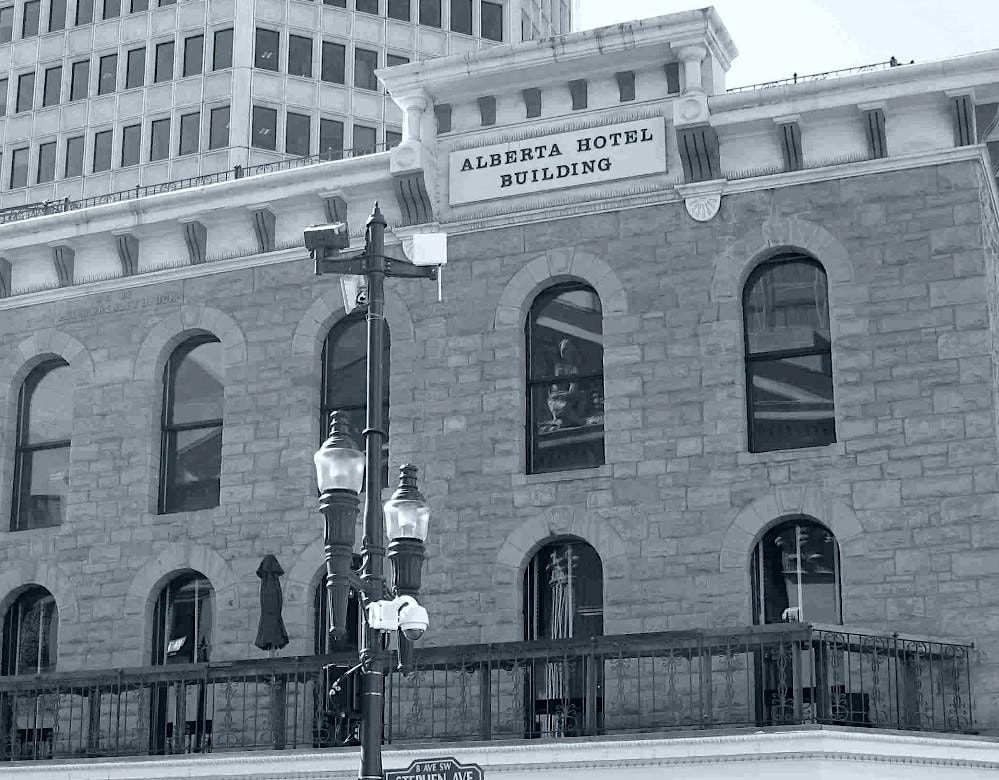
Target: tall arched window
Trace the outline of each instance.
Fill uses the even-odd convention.
[[[527,405],[528,473],[539,473],[597,466],[604,463],[604,415],[602,309],[599,297],[591,287],[577,282],[566,282],[546,289],[534,300],[526,324],[528,401]]]
[[[785,253],[777,256],[753,270],[744,288],[743,301],[747,386],[749,449],[754,452],[789,449],[822,445],[835,441],[835,432],[830,333],[826,275],[821,265],[812,258],[796,253]]]
[[[151,659],[152,665],[204,662],[209,660],[211,651],[214,602],[214,592],[211,584],[205,576],[195,571],[187,571],[174,576],[163,588],[154,602]]]
[[[525,640],[580,638],[603,635],[602,563],[595,549],[584,541],[573,538],[561,538],[546,544],[533,556],[524,574],[524,596]],[[528,673],[526,727],[528,736],[564,737],[581,735],[588,724],[599,727],[603,699],[597,698],[595,711],[587,710],[588,691],[602,689],[602,675],[599,669],[589,672],[583,659],[570,657],[553,662],[539,661],[533,664]],[[598,679],[586,679],[589,673],[596,673]]]
[[[35,674],[56,669],[58,613],[54,599],[50,592],[42,587],[35,585],[29,587],[21,593],[8,609],[4,618],[2,651],[0,651],[0,674],[5,675]]]
[[[329,435],[329,421],[331,412],[338,410],[346,414],[351,433],[357,444],[363,448],[362,432],[366,426],[367,327],[364,311],[354,314],[337,323],[330,331],[324,343],[322,355],[322,380],[320,434],[321,442]],[[390,334],[386,325],[383,355],[384,394],[382,399],[385,421],[386,438],[389,433],[390,399],[389,381],[390,359]],[[383,461],[383,472],[387,485],[388,453],[388,444],[386,439]]]
[[[752,558],[752,575],[754,595],[754,623],[796,622],[841,623],[840,569],[838,544],[832,532],[812,518],[796,517],[782,521],[767,531],[755,547]]]
[[[66,501],[69,484],[69,458],[73,411],[73,383],[71,371],[67,363],[59,358],[40,363],[27,377],[20,389],[18,407],[11,531],[60,525],[65,521]]]
[[[187,340],[173,352],[164,370],[164,392],[160,488],[160,513],[168,513],[209,508],[219,506],[224,392],[222,346],[215,336],[205,335]]]

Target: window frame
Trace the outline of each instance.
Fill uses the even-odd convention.
[[[176,61],[176,48],[174,39],[170,39],[156,43],[154,49],[154,63],[153,84],[158,84],[174,80]],[[160,53],[169,51],[169,57],[163,57]],[[161,70],[168,71],[167,73],[160,72]]]
[[[68,15],[68,5],[67,0],[50,0],[49,5],[49,18],[47,27],[47,31],[51,33],[65,29]]]
[[[50,67],[44,69],[43,80],[42,108],[59,105],[61,101],[62,73],[62,64]],[[55,92],[54,101],[50,101],[50,89],[54,87]],[[55,79],[54,84],[51,77],[53,73]]]
[[[175,611],[171,602],[171,594],[175,600],[180,591],[192,584],[194,585],[195,603],[192,628],[195,636],[192,646],[194,650],[193,661],[181,657],[182,662],[204,663],[210,660],[216,613],[216,592],[209,578],[199,571],[190,569],[174,573],[164,584],[156,598],[153,607],[150,654],[150,666],[163,666],[171,664],[170,657],[189,649],[183,646],[174,655],[169,652],[170,633],[172,628],[170,624],[175,615]],[[209,604],[208,631],[200,631],[205,626],[197,620],[202,613],[200,608],[202,598],[199,593],[199,587],[202,583],[207,586],[204,598]],[[206,639],[205,645],[201,646],[198,640],[199,633]]]
[[[28,174],[30,166],[30,146],[22,146],[11,150],[11,167],[8,182],[9,189],[19,189],[28,186]],[[23,183],[19,174],[17,182],[15,182],[15,174],[18,174],[23,170]],[[19,158],[24,160],[23,167],[19,166]]]
[[[25,0],[22,6],[22,14],[21,39],[24,39],[38,36],[40,32],[41,12],[41,4],[40,0]],[[30,26],[34,29],[29,33],[29,16],[28,12],[29,6],[33,11],[34,15]]]
[[[141,149],[142,141],[141,122],[123,126],[122,131],[120,162],[120,167],[124,168],[139,165],[141,161]],[[130,135],[134,137],[135,143],[133,154],[126,160],[126,156]]]
[[[288,51],[287,72],[289,76],[312,79],[313,75],[313,63],[314,41],[312,37],[294,33],[290,33],[288,37]],[[303,58],[299,56],[304,53],[305,49],[301,51],[295,50],[303,44],[307,44],[307,57]]]
[[[346,45],[335,41],[323,40],[321,51],[320,74],[320,82],[346,85]],[[327,79],[327,74],[335,77]],[[329,60],[327,56],[328,51],[330,55]],[[340,78],[335,78],[338,74]]]
[[[83,176],[84,172],[86,149],[86,139],[83,134],[78,136],[71,136],[66,139],[65,152],[64,178],[73,178]],[[71,144],[78,144],[79,148],[75,151],[79,151],[79,172],[70,172],[71,148]]]
[[[15,100],[15,113],[19,113],[28,112],[34,110],[35,74],[34,70],[29,72],[19,74],[17,80],[17,94]],[[23,107],[23,102],[26,97],[28,104]],[[31,85],[26,90],[24,85]]]
[[[145,87],[146,46],[129,49],[126,54],[126,77],[125,90]]]
[[[57,149],[57,141],[53,140],[39,143],[38,148],[38,155],[36,163],[36,184],[43,184],[51,182],[55,180]],[[47,167],[47,171],[42,169]]]
[[[741,298],[743,334],[743,355],[744,359],[747,433],[748,450],[753,453],[787,451],[828,445],[837,441],[835,413],[835,384],[832,367],[831,331],[827,348],[809,347],[790,348],[752,352],[750,344],[748,297],[755,283],[767,272],[784,265],[799,264],[810,266],[821,272],[825,281],[825,306],[831,329],[831,312],[828,300],[828,276],[823,265],[814,257],[800,252],[784,251],[771,257],[754,267],[743,286]],[[823,357],[829,361],[830,388],[832,408],[832,436],[830,440],[812,443],[791,444],[787,446],[759,448],[760,444],[755,429],[754,388],[753,381],[755,364],[812,356]]]
[[[281,36],[280,31],[258,26],[255,30],[253,60],[253,68],[273,72],[280,72],[281,46]],[[263,56],[269,48],[265,43],[262,47],[262,41],[273,35],[273,57]],[[274,67],[270,66],[271,61]]]
[[[232,27],[213,31],[212,46],[212,71],[229,69],[233,67],[233,45],[234,39]],[[219,46],[220,40],[227,45],[222,48],[222,58],[220,58]],[[220,63],[220,59],[225,59],[225,64]]]
[[[224,426],[224,417],[199,420],[185,423],[173,423],[175,399],[175,376],[179,367],[191,352],[203,345],[222,342],[215,335],[205,333],[194,336],[183,341],[171,353],[164,367],[163,374],[160,459],[159,480],[158,514],[162,515],[210,509],[220,506],[220,496],[215,499],[215,503],[194,507],[178,507],[171,500],[170,490],[172,475],[176,467],[170,456],[171,444],[176,434],[194,430],[205,430],[216,428],[221,432]],[[223,407],[224,405],[224,385],[223,387]]]
[[[171,117],[168,116],[150,120],[150,130],[150,142],[149,146],[148,163],[157,162],[169,159],[170,151]],[[157,134],[163,132],[163,128],[165,128],[166,137]],[[157,141],[161,142],[159,149],[157,146]],[[159,154],[159,156],[153,156]]]
[[[200,150],[201,130],[200,126],[201,116],[201,111],[189,112],[180,116],[178,141],[178,156],[182,156],[190,154],[197,154]],[[194,126],[194,146],[193,150],[185,151],[185,131],[186,127],[190,131],[190,123],[193,117]]]
[[[113,129],[110,128],[102,130],[95,130],[93,136],[93,153],[91,169],[93,173],[103,173],[111,170],[113,159]],[[102,141],[107,140],[107,167],[97,168],[98,162],[98,138]],[[104,163],[104,158],[102,154],[100,162]]]
[[[374,72],[378,69],[379,54],[377,50],[371,49],[355,45],[353,62],[354,70],[353,87],[356,89],[362,89],[368,91],[379,91],[378,79]],[[368,59],[366,55],[374,55],[374,64],[369,68],[370,63],[364,60]],[[360,83],[362,74],[371,76],[365,84]],[[365,69],[359,67],[363,62]]]
[[[38,585],[30,585],[21,591],[8,607],[3,617],[2,644],[0,676],[11,676],[21,674],[37,674],[54,671],[57,667],[58,655],[58,635],[59,613],[54,597],[46,588]],[[19,671],[17,657],[24,640],[24,616],[38,606],[41,607],[37,635],[39,639],[34,667],[31,672]],[[48,656],[48,663],[43,666],[40,661],[43,654]],[[46,624],[49,628],[47,635],[41,628]],[[47,653],[43,653],[43,648],[47,648]],[[50,607],[47,615],[45,610]]]
[[[311,155],[311,115],[299,112],[289,110],[286,111],[285,132],[285,153],[291,155],[303,157],[307,157]],[[292,150],[289,143],[292,137],[292,124],[301,122],[304,119],[305,139],[304,152],[300,149]],[[301,128],[295,127],[296,132]]]
[[[229,126],[231,115],[231,105],[223,105],[209,108],[209,151],[219,149],[229,148],[230,139],[230,130]],[[220,117],[223,110],[225,113],[225,143],[220,145],[215,142],[219,139],[216,130],[216,117]]]
[[[278,111],[275,107],[253,104],[251,110],[251,148],[273,151],[277,151],[277,125]],[[258,135],[262,130],[269,130],[270,145],[262,145],[258,143]],[[261,120],[268,119],[268,121],[258,126],[258,116]],[[260,137],[266,137],[269,133],[263,133]]]
[[[205,38],[204,34],[195,34],[197,35],[187,36],[184,40],[184,45],[182,69],[182,78],[200,75],[204,72],[204,50]],[[196,51],[191,47],[196,46]]]
[[[118,55],[116,51],[115,53],[107,54],[99,57],[98,64],[98,85],[97,96],[116,93],[117,89],[118,63]],[[104,64],[109,61],[113,62],[113,68],[109,71],[113,76],[113,83],[110,89],[104,89],[104,83],[105,71]]]
[[[603,303],[595,287],[579,280],[568,280],[548,286],[537,293],[530,305],[524,327],[525,351],[526,356],[525,389],[526,411],[525,416],[526,474],[561,473],[582,469],[598,467],[606,463],[606,424],[601,422],[600,451],[596,463],[554,468],[541,468],[538,464],[533,403],[535,388],[570,382],[600,382],[602,398],[605,385],[605,348],[601,340],[600,371],[578,371],[574,373],[534,375],[536,340],[533,330],[535,326],[536,310],[551,303],[561,295],[570,292],[587,292],[595,297],[600,306],[601,337],[603,337]]]
[[[26,463],[38,452],[65,449],[67,453],[67,462],[72,439],[72,429],[68,439],[47,439],[29,444],[32,397],[38,386],[52,371],[69,367],[69,363],[59,357],[44,361],[33,368],[23,381],[19,390],[18,399],[15,436],[13,494],[10,528],[12,532],[59,526],[65,519],[65,502],[62,506],[61,522],[38,525],[25,521],[22,515],[27,512],[24,502],[26,497],[30,497],[30,483],[31,465]],[[72,390],[69,390],[69,399],[72,404]]]
[[[7,43],[13,41],[15,9],[13,4],[0,7],[0,43]],[[9,24],[3,20],[4,15],[8,15],[7,12],[9,12]]]
[[[90,67],[91,61],[89,58],[84,60],[77,60],[71,64],[69,103],[79,100],[85,100],[89,98],[89,91]],[[82,95],[78,95],[78,84],[82,89]],[[78,80],[77,76],[82,74],[83,78]]]
[[[408,22],[412,22],[412,7],[411,0],[387,0],[386,16],[390,19],[399,21]],[[405,8],[405,16],[401,15],[401,9]]]
[[[505,41],[505,34],[504,15],[506,11],[504,4],[487,0],[482,0],[480,4],[480,37],[486,40],[502,43]],[[498,13],[499,17],[499,38],[486,34],[486,8],[488,7],[496,10],[491,13]]]

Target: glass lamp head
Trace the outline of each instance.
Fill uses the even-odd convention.
[[[430,509],[417,486],[417,467],[407,464],[401,467],[399,485],[390,498],[384,505],[384,510],[386,533],[389,540],[405,538],[426,541],[430,517]]]
[[[362,488],[365,466],[365,455],[357,447],[349,435],[346,416],[342,412],[334,411],[330,416],[330,435],[315,454],[314,459],[319,490],[324,492],[328,490],[344,490],[359,494]]]

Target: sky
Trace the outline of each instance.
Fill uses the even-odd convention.
[[[731,87],[790,77],[795,72],[802,75],[886,61],[895,56],[900,62],[925,62],[999,47],[999,0],[714,0],[580,0],[579,30],[714,5],[739,51],[725,82]]]

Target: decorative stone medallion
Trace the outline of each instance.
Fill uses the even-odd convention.
[[[676,191],[683,197],[685,206],[688,213],[695,221],[706,222],[712,219],[718,213],[726,180],[720,179],[710,181],[687,184],[676,185]]]

